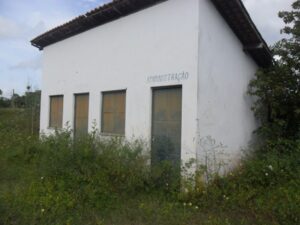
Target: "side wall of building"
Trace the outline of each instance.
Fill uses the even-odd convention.
[[[242,149],[247,148],[252,139],[253,130],[255,130],[257,123],[251,110],[252,99],[247,95],[247,90],[249,82],[254,76],[257,66],[251,57],[244,52],[242,44],[216,9],[210,0],[200,0],[199,12],[199,59],[198,100],[198,111],[197,115],[198,125],[198,132],[197,136],[198,150],[197,148],[198,159],[202,161],[206,158],[210,161],[214,161],[214,152],[217,157],[229,157],[231,160],[230,164],[234,165],[242,155]]]
[[[196,124],[197,112],[198,47],[198,0],[171,0],[154,6],[72,37],[49,46],[44,49],[43,67],[41,123],[41,132],[49,133],[53,131],[49,127],[49,95],[64,95],[63,120],[64,124],[68,123],[73,128],[74,112],[74,94],[83,93],[89,93],[90,97],[89,112],[89,129],[92,130],[93,122],[99,129],[101,122],[101,93],[105,91],[121,90],[126,89],[126,111],[125,134],[128,139],[135,138],[142,138],[149,142],[151,135],[151,116],[152,88],[161,86],[182,85],[183,94],[182,99],[182,159],[195,158],[197,122]]]

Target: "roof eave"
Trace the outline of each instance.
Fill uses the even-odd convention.
[[[66,39],[70,37],[86,31],[93,28],[115,20],[159,3],[168,0],[114,0],[114,1],[99,7],[66,23],[51,30],[35,38],[31,42],[32,45],[42,51],[47,46]],[[268,46],[253,22],[244,5],[241,0],[211,0],[243,45],[245,51],[249,53],[257,64],[262,67],[269,67],[272,63],[272,55]]]
[[[268,67],[272,64],[273,60],[272,58],[272,54],[267,44],[258,30],[251,18],[244,5],[241,0],[226,0],[228,1],[220,0],[211,0],[233,31],[240,40],[244,47],[244,51],[248,52],[252,57],[257,64],[261,67]]]
[[[31,40],[31,44],[41,50],[45,47],[52,44],[66,39],[72,36],[79,34],[88,30],[107,23],[111,22],[120,18],[147,8],[168,0],[115,0],[111,2],[94,9],[62,25],[52,29],[42,34]]]

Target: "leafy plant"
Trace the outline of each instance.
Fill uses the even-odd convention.
[[[300,0],[298,0],[293,3],[293,10],[289,12],[285,11],[278,14],[282,18],[286,25],[286,27],[281,31],[288,36],[284,38],[273,46],[272,50],[274,59],[273,65],[268,68],[259,70],[256,75],[255,79],[251,81],[249,93],[254,96],[258,97],[253,107],[254,110],[257,116],[261,121],[261,126],[258,131],[263,136],[270,139],[287,138],[296,139],[300,137],[300,64]]]

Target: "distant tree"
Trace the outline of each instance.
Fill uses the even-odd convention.
[[[28,88],[30,86],[27,86],[27,91],[26,92],[24,96],[22,96],[25,104],[24,104],[28,119],[28,126],[32,134],[36,132],[38,132],[39,126],[40,106],[41,91],[37,90],[38,91],[31,91],[31,88]]]
[[[3,94],[3,92],[0,88],[0,108],[6,108],[10,106],[10,100],[2,96]]]
[[[0,108],[6,108],[10,107],[11,104],[10,99],[8,99],[4,97],[0,97]]]
[[[25,96],[20,96],[20,95],[15,93],[11,98],[11,101],[13,101],[13,105],[15,105],[12,107],[19,108],[24,108],[25,106]]]
[[[253,107],[255,113],[261,121],[261,125],[258,132],[268,138],[272,139],[283,138],[296,139],[300,137],[300,53],[300,0],[296,0],[292,5],[292,11],[284,11],[279,13],[279,17],[282,18],[286,25],[282,30],[282,34],[287,34],[288,38],[284,38],[273,46],[272,50],[274,58],[275,59],[273,65],[266,69],[260,69],[257,73],[255,79],[251,81],[249,93],[254,96],[258,97]]]

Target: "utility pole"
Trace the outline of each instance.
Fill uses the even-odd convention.
[[[11,107],[14,108],[15,108],[15,101],[14,103],[15,96],[15,92],[13,88],[13,91],[11,99]]]
[[[31,134],[35,133],[34,132],[34,96],[35,96],[31,88],[31,85],[28,84],[26,88],[27,90],[25,95],[26,97],[26,107],[28,111],[29,115],[29,125]]]

